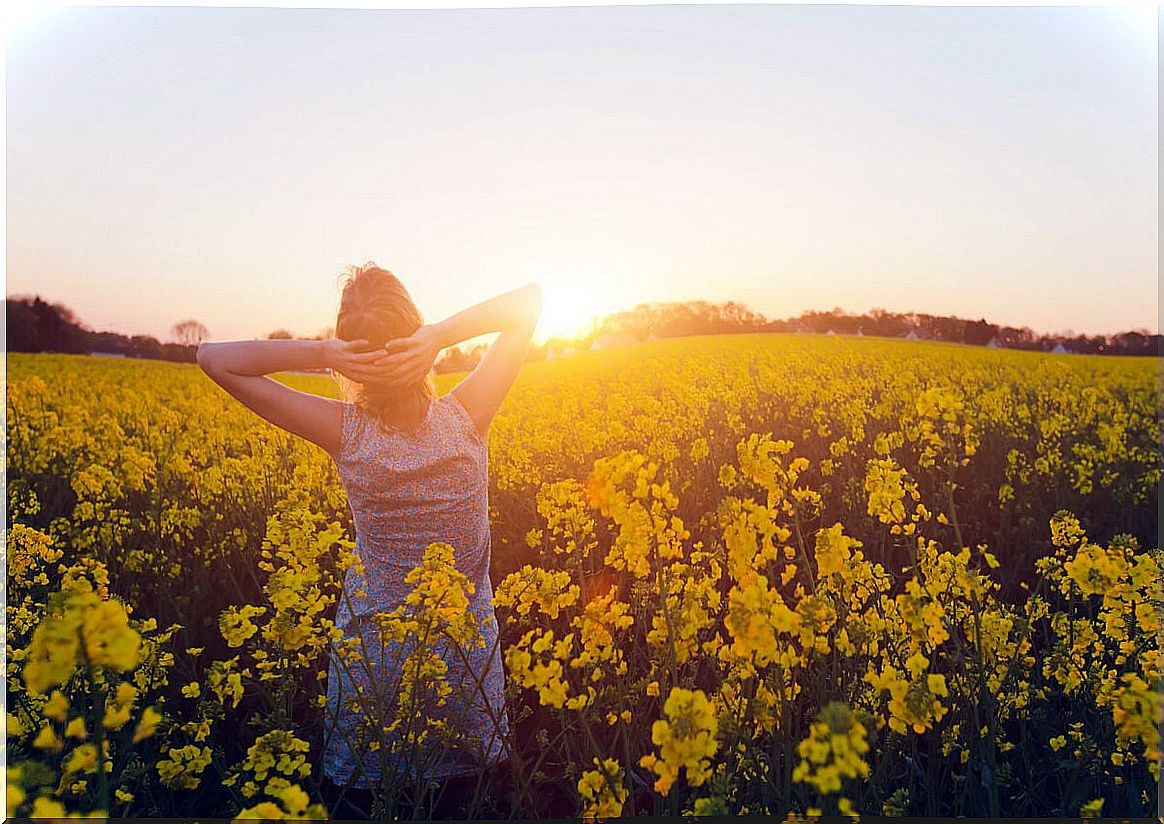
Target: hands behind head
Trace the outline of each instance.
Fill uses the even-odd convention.
[[[422,327],[412,335],[390,340],[381,348],[370,347],[366,339],[330,341],[330,368],[359,383],[395,386],[405,386],[420,383],[432,368],[440,349],[427,333],[427,327]]]

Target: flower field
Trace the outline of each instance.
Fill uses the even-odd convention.
[[[483,795],[477,814],[520,817],[730,813],[949,816],[1147,816],[1156,809],[1159,770],[1161,551],[1157,546],[1161,435],[1154,360],[1027,353],[841,336],[744,335],[659,341],[526,365],[493,424],[490,447],[494,595],[508,690],[515,801],[505,810]],[[193,365],[10,353],[7,376],[7,815],[325,818],[319,767],[328,659],[359,667],[367,657],[332,624],[346,571],[360,568],[346,497],[327,453],[272,426],[230,398]],[[396,764],[457,729],[424,709],[453,703],[432,645],[480,643],[450,546],[433,544],[405,606],[372,622],[381,639],[403,643],[392,696],[369,696],[368,756]],[[391,818],[409,779],[386,771],[376,811]],[[294,387],[337,396],[327,377],[282,375]]]

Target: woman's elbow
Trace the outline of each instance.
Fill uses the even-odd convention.
[[[203,371],[209,374],[212,370],[213,352],[213,345],[208,342],[200,342],[196,350],[196,362]]]

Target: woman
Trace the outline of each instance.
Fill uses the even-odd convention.
[[[541,309],[541,292],[536,283],[490,299],[435,324],[425,325],[406,289],[393,274],[372,264],[351,268],[342,294],[334,340],[263,340],[204,343],[198,347],[197,362],[225,390],[267,420],[324,448],[335,461],[355,519],[356,551],[364,568],[348,570],[335,621],[347,639],[362,641],[364,664],[351,665],[334,653],[329,664],[323,768],[325,788],[334,818],[368,816],[374,796],[422,816],[462,815],[464,799],[482,790],[478,778],[495,779],[504,772],[508,726],[503,698],[504,682],[492,601],[487,490],[487,435],[490,423],[524,361]],[[464,649],[445,643],[437,648],[454,689],[439,714],[454,735],[421,752],[401,746],[399,729],[389,730],[392,705],[374,700],[400,686],[399,655],[412,649],[406,644],[386,644],[374,621],[402,604],[412,586],[404,580],[434,542],[452,545],[456,568],[473,584],[468,608],[475,617],[485,644]],[[475,369],[443,397],[437,397],[431,371],[439,351],[466,339],[493,332],[500,332]],[[272,372],[323,367],[341,375],[342,402],[295,390],[264,375]],[[436,778],[437,807],[422,795]],[[396,783],[404,772],[412,791]],[[370,735],[369,725],[384,722]]]

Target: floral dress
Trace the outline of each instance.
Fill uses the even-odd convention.
[[[341,447],[336,464],[354,516],[357,554],[364,569],[348,569],[335,620],[347,644],[361,645],[361,660],[352,662],[334,650],[330,658],[325,712],[324,773],[336,784],[367,788],[378,785],[385,767],[415,777],[422,769],[424,779],[471,773],[507,757],[508,722],[504,701],[504,678],[489,574],[491,546],[488,512],[488,456],[486,443],[455,394],[449,393],[431,403],[424,423],[410,431],[390,429],[356,404],[344,403]],[[430,544],[451,544],[456,568],[472,585],[464,615],[472,615],[480,634],[478,643],[462,645],[443,635],[424,647],[436,656],[417,655],[417,637],[388,637],[379,618],[402,606],[413,587],[405,577],[421,565]],[[443,704],[415,703],[415,694],[433,686],[434,669],[447,686]]]

